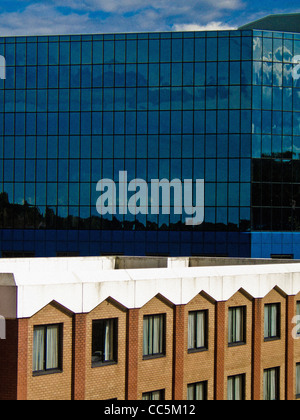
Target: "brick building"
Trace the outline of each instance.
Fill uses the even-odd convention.
[[[300,342],[297,338],[297,326],[293,317],[299,313],[300,295],[300,264],[274,260],[219,259],[203,258],[76,257],[70,258],[27,259],[1,259],[0,267],[0,313],[5,322],[5,339],[0,339],[0,399],[26,400],[39,399],[102,399],[134,400],[149,399],[184,400],[191,399],[225,400],[230,399],[262,400],[266,399],[295,400],[300,394]]]

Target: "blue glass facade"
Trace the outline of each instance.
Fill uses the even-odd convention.
[[[299,75],[300,35],[276,32],[254,31],[253,46],[253,63],[252,128],[253,132],[252,141],[252,215],[251,256],[256,257],[275,255],[291,255],[296,258],[300,258],[300,238],[299,234],[300,208],[300,167],[299,163],[300,137],[300,79]]]
[[[52,256],[65,254],[84,255],[120,254],[129,255],[219,255],[241,257],[268,257],[272,254],[290,254],[300,259],[300,249],[297,243],[300,229],[300,169],[299,165],[300,141],[300,81],[296,76],[294,56],[300,55],[300,35],[252,31],[166,33],[0,38],[0,54],[6,59],[6,79],[0,81],[0,256],[17,255]],[[164,213],[162,206],[157,214],[140,210],[133,214],[99,214],[96,205],[99,195],[97,184],[100,179],[111,179],[118,185],[119,171],[127,171],[128,180],[141,179],[150,185],[152,179],[192,180],[194,197],[197,178],[205,181],[205,210],[203,224],[187,227],[184,214],[176,214],[175,203],[171,198],[169,215]]]

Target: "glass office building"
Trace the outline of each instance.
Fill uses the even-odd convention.
[[[5,58],[6,71],[0,82],[0,256],[113,255],[200,255],[246,257],[286,256],[300,259],[300,78],[298,72],[298,58],[300,64],[300,34],[249,29],[236,31],[155,33],[22,37],[0,38],[0,55]],[[190,180],[194,206],[197,193],[197,180],[204,180],[204,218],[201,224],[187,225],[185,212],[178,211],[171,189],[169,211],[164,211],[163,200],[159,201],[158,211],[150,212],[151,195],[146,196],[150,209],[143,209],[144,198],[135,201],[136,211],[120,211],[120,196],[116,195],[116,211],[101,215],[97,206],[100,197],[99,180],[112,180],[119,189],[120,174],[125,174],[128,180],[142,180],[149,186],[153,180]]]

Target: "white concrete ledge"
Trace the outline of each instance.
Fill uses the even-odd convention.
[[[217,301],[226,301],[241,288],[254,298],[263,298],[276,286],[288,295],[295,295],[300,292],[300,263],[218,266],[189,267],[186,259],[168,261],[168,268],[115,269],[115,261],[113,257],[77,258],[65,258],[0,260],[0,315],[8,314],[20,318],[29,318],[49,303],[54,300],[75,313],[89,312],[110,296],[127,308],[140,308],[159,293],[174,304],[186,304],[198,294],[203,291]]]

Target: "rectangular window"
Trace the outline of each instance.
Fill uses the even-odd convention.
[[[118,321],[117,317],[112,319],[94,320],[92,324],[92,366],[97,366],[109,363],[117,363],[117,348],[118,326]]]
[[[46,372],[50,373],[54,371],[61,370],[61,365],[62,333],[62,327],[60,323],[55,325],[38,326],[34,327],[33,338],[33,373],[39,373]]]
[[[243,343],[245,342],[245,317],[246,307],[231,307],[233,308],[229,308],[228,317],[228,344],[232,344]]]
[[[199,350],[203,349],[207,349],[207,321],[208,315],[207,317],[208,310],[202,311],[195,311],[189,312],[188,317],[188,350],[191,351]]]
[[[245,387],[245,375],[243,374],[241,375],[237,375],[228,377],[227,386],[227,400],[244,400],[245,398],[245,391],[244,393]]]
[[[272,339],[276,339],[280,338],[280,306],[279,302],[274,304],[266,304],[264,308],[264,336],[265,340]]]
[[[188,384],[187,389],[187,400],[207,400],[207,381],[201,381],[203,382],[191,383],[193,384]]]
[[[142,400],[164,400],[165,398],[165,390],[163,389],[164,390],[160,390],[148,392],[142,394]]]
[[[264,370],[264,374],[263,383],[264,400],[279,400],[279,368],[270,368],[272,369],[268,369]]]
[[[144,316],[143,323],[143,357],[152,356],[159,356],[165,354],[165,314],[160,314],[156,315],[150,315]]]

